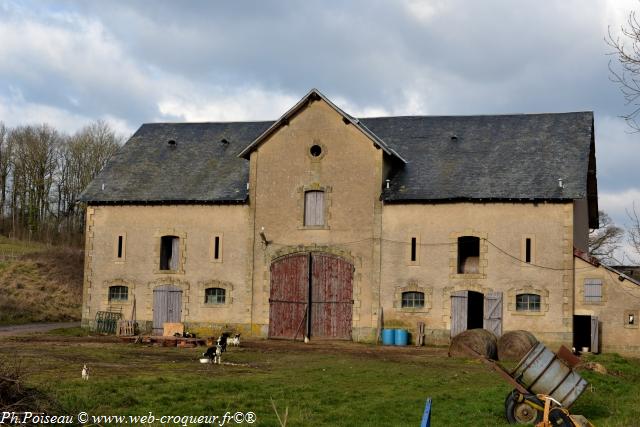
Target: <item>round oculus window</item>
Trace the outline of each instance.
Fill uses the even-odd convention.
[[[313,157],[317,157],[321,155],[322,153],[322,147],[319,145],[312,145],[310,149],[310,153]]]

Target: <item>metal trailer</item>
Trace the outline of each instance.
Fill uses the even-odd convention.
[[[515,388],[507,396],[505,400],[505,414],[508,421],[512,424],[532,424],[543,427],[547,426],[566,427],[584,427],[592,425],[583,417],[569,414],[568,409],[582,393],[588,384],[573,368],[581,361],[563,346],[557,355],[545,347],[542,343],[538,343],[523,357],[512,372],[506,371],[502,366],[467,347],[469,353],[473,354],[499,374]]]

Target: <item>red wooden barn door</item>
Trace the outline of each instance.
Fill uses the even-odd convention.
[[[326,253],[312,253],[311,298],[311,336],[315,337],[350,340],[352,324],[352,287],[353,265],[343,259]]]
[[[269,324],[269,338],[294,338],[297,332],[299,336],[304,336],[307,325],[302,323],[305,317],[309,296],[309,253],[301,253],[286,256],[278,259],[271,264],[271,278]]]

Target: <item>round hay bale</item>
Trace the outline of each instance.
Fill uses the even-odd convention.
[[[532,333],[522,330],[518,330],[514,331],[506,331],[499,339],[497,345],[498,359],[501,361],[520,361],[532,347],[536,345],[538,341]]]
[[[494,334],[484,329],[472,329],[463,332],[453,337],[449,349],[449,357],[472,357],[480,355],[491,359],[495,359],[497,354],[497,340]],[[472,351],[467,350],[467,348],[471,349]]]

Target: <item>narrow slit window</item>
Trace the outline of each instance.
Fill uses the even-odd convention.
[[[304,226],[322,226],[325,224],[324,215],[324,191],[305,191],[304,218]]]
[[[531,238],[526,238],[525,243],[525,262],[527,263],[531,263]]]
[[[178,271],[179,261],[179,237],[175,236],[161,236],[160,261],[160,270],[174,271]]]
[[[220,238],[219,236],[215,236],[214,239],[214,260],[219,260],[220,258]]]
[[[120,235],[119,237],[118,235],[117,250],[117,258],[121,259],[122,257],[123,259],[123,250],[124,236]]]
[[[416,261],[417,257],[417,239],[416,237],[412,237],[411,240],[411,261],[414,262]]]

